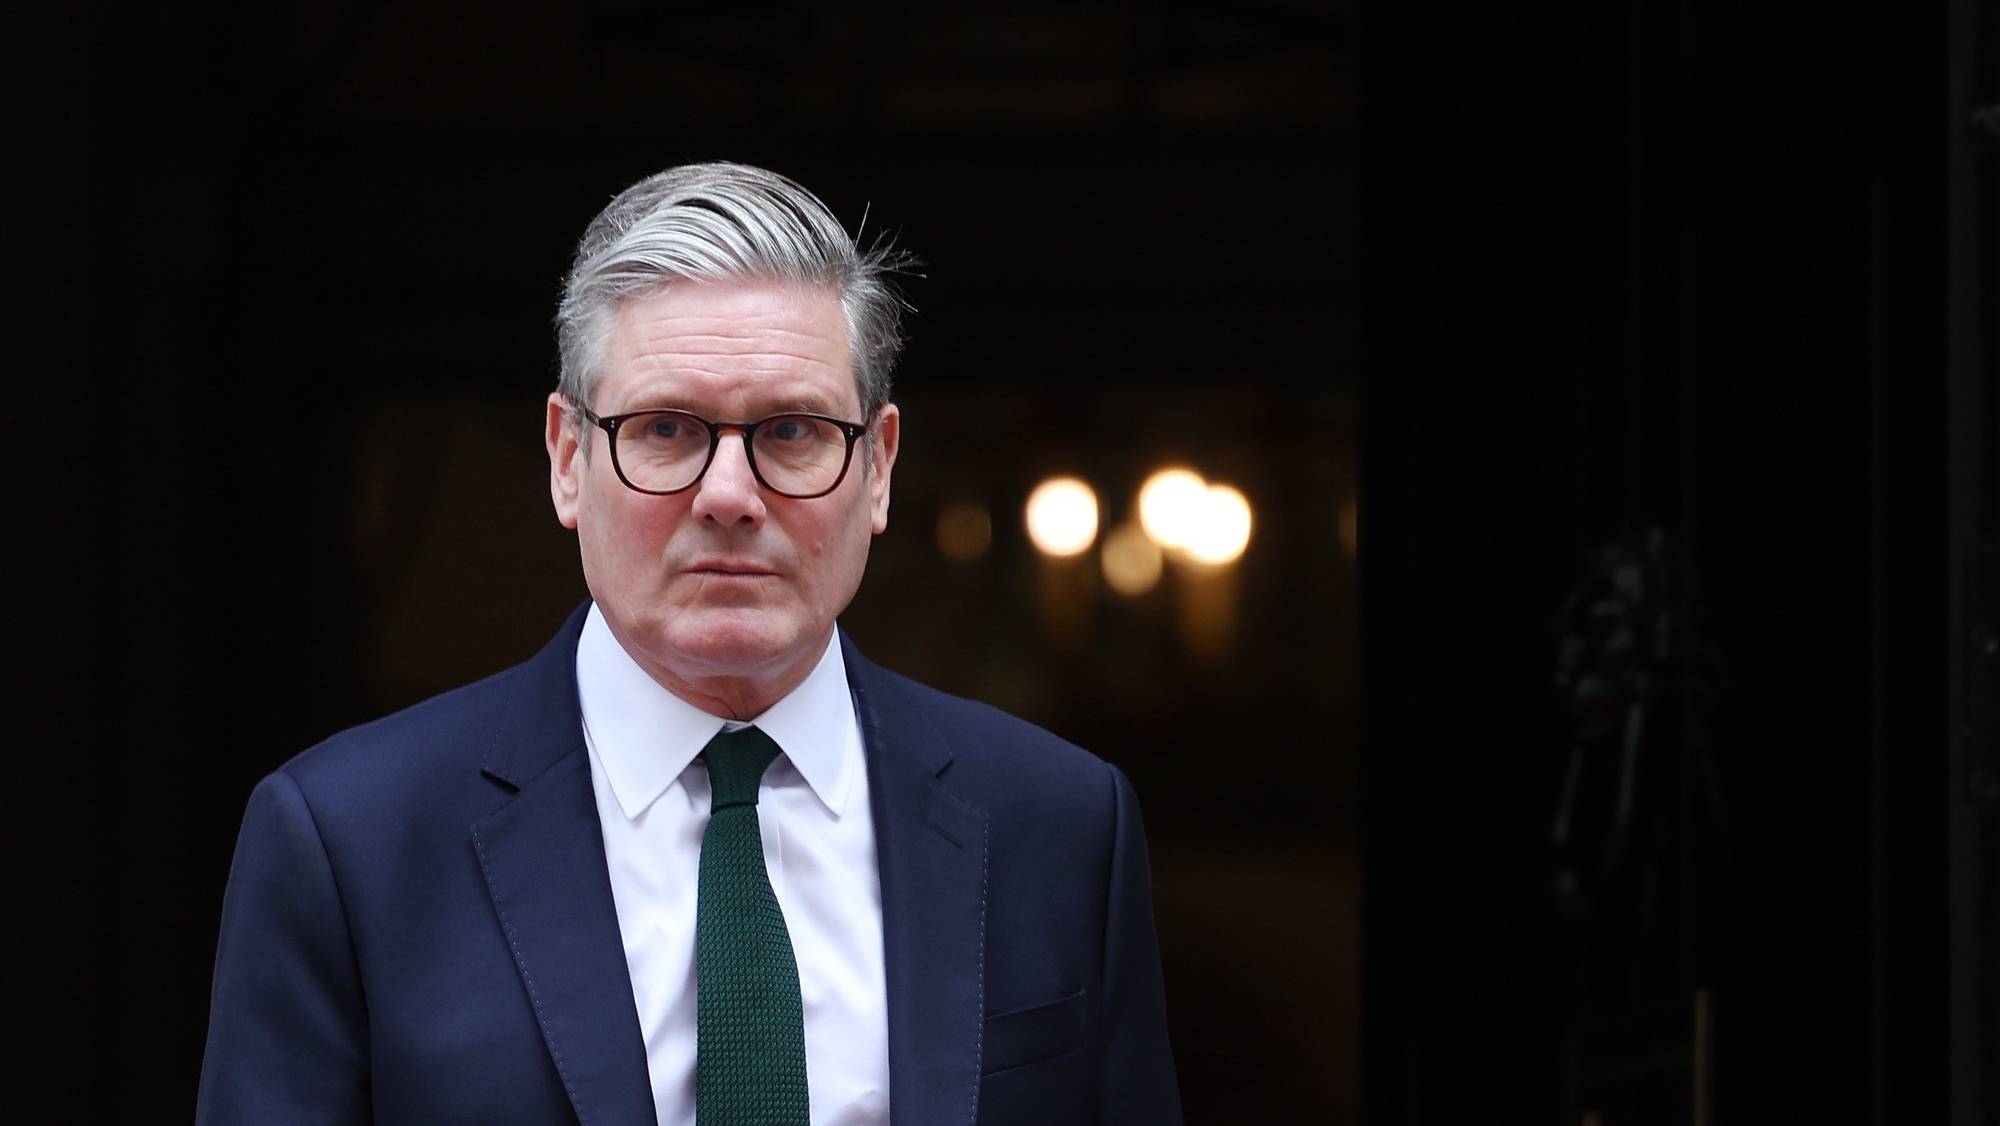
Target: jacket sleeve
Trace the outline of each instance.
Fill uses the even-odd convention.
[[[369,1121],[367,1020],[358,970],[335,875],[312,812],[296,782],[282,770],[265,778],[252,793],[237,843],[224,900],[196,1119],[201,1126],[229,1126],[240,1123],[347,1124]]]
[[[1108,888],[1103,969],[1101,1065],[1096,1118],[1100,1123],[1169,1126],[1183,1121],[1176,1076],[1168,1035],[1161,966],[1152,908],[1148,851],[1136,797],[1123,773],[1107,765],[1111,775],[1115,824]]]

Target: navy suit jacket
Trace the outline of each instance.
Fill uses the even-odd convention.
[[[326,740],[264,778],[250,798],[225,897],[197,1119],[203,1124],[410,1123],[654,1123],[644,1050],[615,911],[581,728],[574,662],[582,608],[539,655],[514,669]],[[1117,769],[1035,727],[983,705],[939,693],[868,663],[842,635],[847,671],[863,736],[877,839],[886,954],[891,1110],[896,1124],[1178,1123],[1181,1114],[1167,1036],[1143,831],[1132,791]]]

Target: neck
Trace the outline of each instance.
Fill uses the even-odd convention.
[[[798,685],[804,678],[776,688],[732,678],[686,682],[655,676],[655,680],[678,698],[704,712],[722,718],[747,723],[765,712]]]
[[[802,656],[774,671],[760,670],[754,673],[706,676],[683,676],[671,669],[642,659],[641,667],[668,692],[701,711],[725,719],[746,723],[761,715],[800,686],[818,665],[830,640],[830,634]]]

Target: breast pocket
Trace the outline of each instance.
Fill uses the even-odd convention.
[[[982,1073],[988,1076],[1071,1053],[1083,1047],[1086,1010],[1084,992],[1080,990],[1059,1000],[1014,1010],[989,1017],[985,1021],[982,1057]]]

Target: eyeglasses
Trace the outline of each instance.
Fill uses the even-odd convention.
[[[671,495],[698,484],[712,463],[724,430],[742,431],[748,465],[759,484],[777,494],[798,500],[825,496],[839,486],[847,471],[855,442],[868,431],[865,425],[809,413],[782,413],[748,422],[715,422],[682,410],[648,410],[603,417],[576,403],[583,417],[608,434],[614,470],[626,487],[651,495]]]

